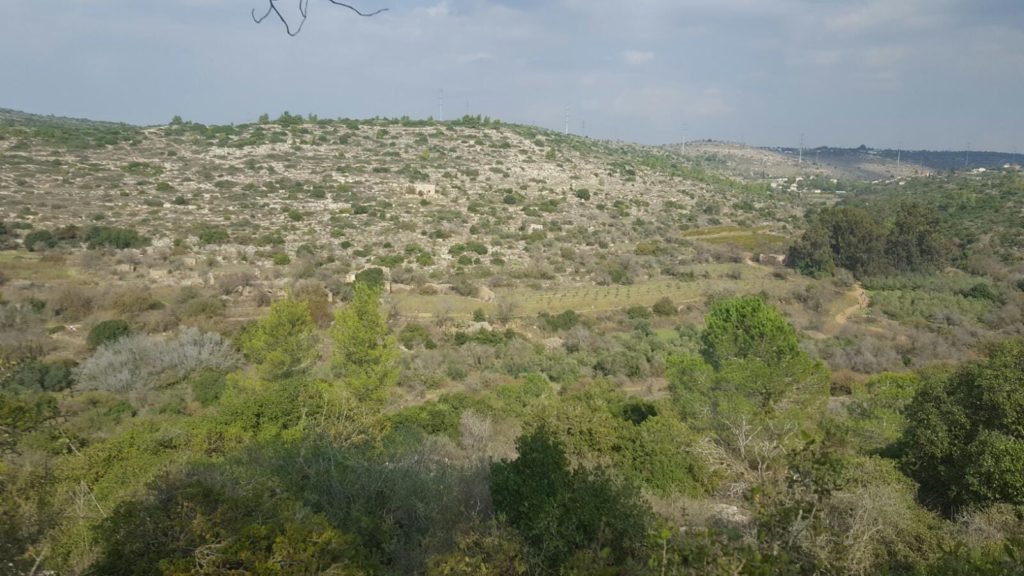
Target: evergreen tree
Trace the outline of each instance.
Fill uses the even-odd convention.
[[[701,336],[701,352],[707,362],[718,370],[726,360],[735,359],[756,358],[771,366],[776,366],[801,354],[795,330],[778,310],[755,296],[716,301],[705,318],[706,327]]]
[[[341,378],[360,400],[381,402],[385,400],[390,390],[397,382],[399,374],[397,345],[394,338],[388,334],[388,329],[385,319],[380,310],[379,291],[369,284],[355,283],[354,296],[351,302],[336,314],[331,333],[334,345],[331,367],[335,375]]]
[[[240,347],[249,360],[256,363],[261,377],[268,380],[292,377],[308,370],[318,357],[316,346],[315,328],[307,303],[289,298],[273,303],[267,317],[249,326],[243,333],[240,339]]]

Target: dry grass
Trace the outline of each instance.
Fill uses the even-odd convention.
[[[7,278],[35,282],[49,282],[69,279],[73,277],[72,269],[65,263],[51,255],[21,252],[5,251],[0,251],[0,266]]]
[[[517,302],[515,317],[532,317],[542,312],[557,313],[569,309],[584,313],[597,313],[626,308],[637,305],[650,306],[663,297],[668,297],[676,304],[701,303],[711,297],[765,292],[772,296],[784,294],[792,285],[773,276],[771,268],[741,264],[710,264],[689,267],[686,271],[693,272],[696,279],[692,281],[660,280],[629,285],[593,286],[562,286],[550,289],[534,290],[522,288],[496,290],[497,299]],[[496,311],[497,303],[451,295],[396,294],[391,297],[403,316],[425,318],[448,316],[455,318],[467,318],[479,307],[490,315]]]

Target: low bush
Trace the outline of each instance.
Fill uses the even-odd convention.
[[[39,251],[57,246],[57,240],[51,232],[47,230],[35,230],[25,235],[23,239],[23,244],[27,251]]]
[[[136,231],[132,229],[121,228],[102,226],[92,226],[85,232],[84,239],[89,249],[94,249],[102,247],[109,247],[117,249],[140,248],[146,246],[150,243],[149,239],[142,236]]]
[[[100,322],[93,327],[90,331],[87,338],[87,343],[90,348],[95,349],[103,345],[120,339],[129,335],[131,331],[130,327],[126,321],[117,319]]]

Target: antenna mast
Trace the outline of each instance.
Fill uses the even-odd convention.
[[[570,112],[570,108],[568,105],[565,107],[564,120],[564,134],[567,135],[569,134]]]

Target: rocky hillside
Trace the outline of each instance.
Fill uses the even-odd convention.
[[[667,244],[684,244],[687,229],[729,225],[758,228],[765,238],[745,238],[745,248],[777,252],[802,210],[799,195],[771,192],[764,181],[723,176],[699,158],[641,146],[603,142],[477,118],[445,123],[399,120],[325,121],[289,115],[242,126],[206,126],[176,121],[167,126],[140,128],[6,113],[0,121],[0,219],[25,222],[36,228],[103,225],[136,229],[160,248],[191,247],[199,258],[209,255],[268,266],[304,252],[336,252],[356,269],[375,264],[441,275],[479,264],[507,272],[568,271],[567,281],[607,281],[608,268],[595,262],[625,256],[652,256]],[[693,250],[673,250],[677,259],[697,256]],[[566,259],[566,247],[575,247],[575,254]]]

